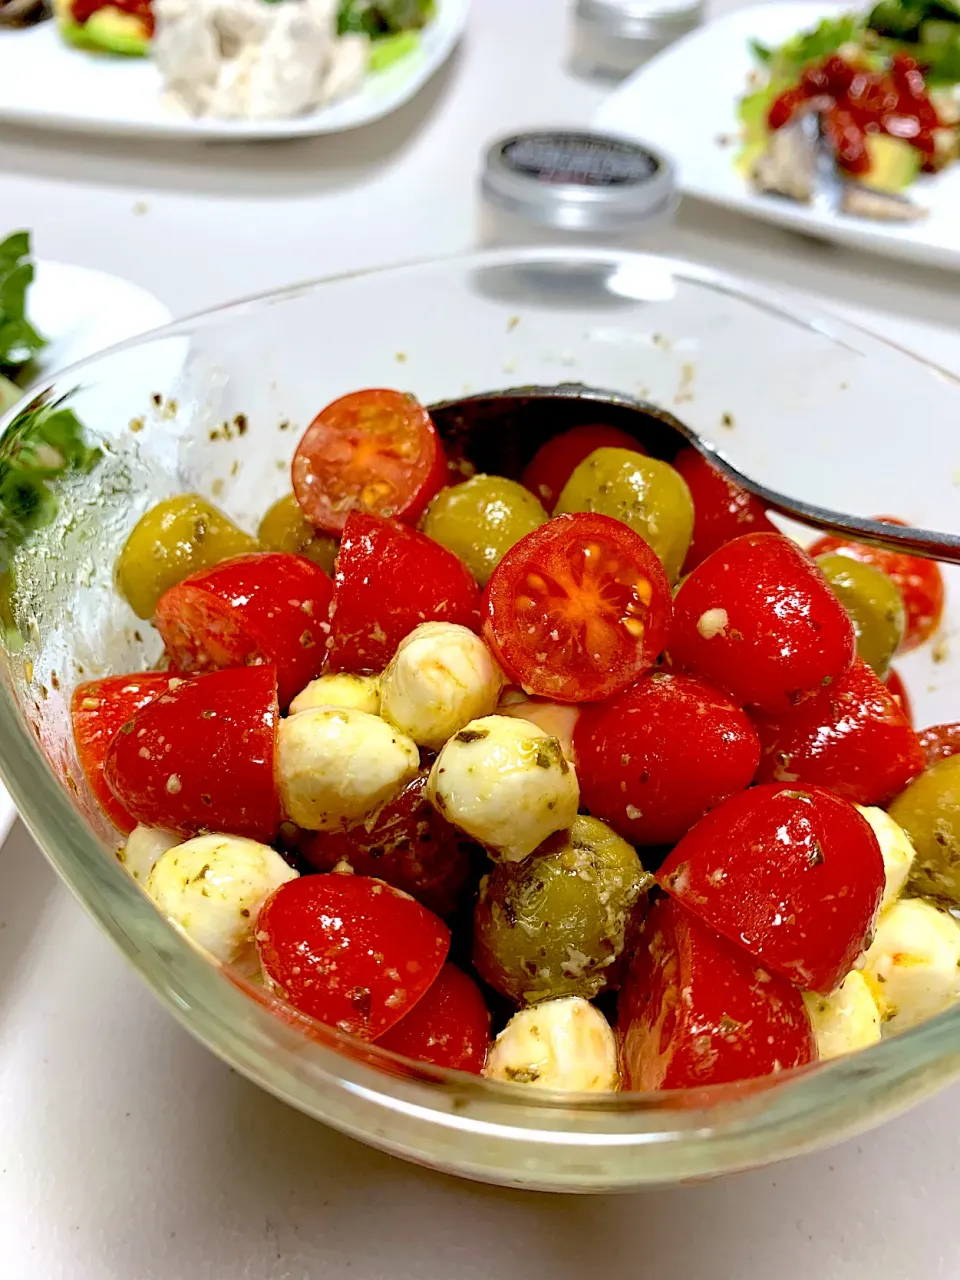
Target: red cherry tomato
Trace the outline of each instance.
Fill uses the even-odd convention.
[[[142,708],[113,739],[105,761],[104,778],[118,801],[137,822],[191,836],[202,830],[222,831],[267,842],[272,841],[281,820],[275,776],[277,719],[276,674],[272,667],[256,666],[211,672],[180,683]]]
[[[325,572],[307,558],[287,553],[267,552],[239,556],[192,575],[160,596],[154,621],[176,670],[193,672],[248,665],[273,665],[277,672],[279,704],[283,707],[320,673],[326,653],[333,584]]]
[[[737,538],[707,557],[681,585],[674,602],[674,616],[668,647],[672,665],[701,676],[731,693],[742,706],[753,706],[770,713],[783,711],[818,692],[850,668],[855,652],[855,639],[851,620],[817,568],[795,544],[779,534],[757,533]]]
[[[838,553],[874,566],[888,575],[900,590],[906,613],[906,631],[900,646],[900,652],[907,652],[916,648],[933,635],[940,623],[944,605],[944,585],[941,571],[935,562],[901,553],[888,551],[826,535],[809,547],[809,555],[814,558],[827,553]],[[891,516],[876,516],[875,520],[905,527],[905,522]]]
[[[960,723],[946,723],[931,726],[923,730],[917,735],[919,744],[924,756],[928,768],[940,761],[960,753]]]
[[[858,658],[849,672],[817,696],[776,717],[754,716],[763,749],[757,781],[821,785],[859,805],[885,805],[924,768],[924,757],[913,730],[890,691],[882,684],[870,667]]]
[[[647,915],[640,944],[620,991],[618,1010],[618,1029],[625,1088],[639,1091],[696,1088],[754,1078],[814,1061],[817,1054],[812,1030],[799,989],[758,967],[747,955],[712,932],[676,902],[667,899],[657,902]]]
[[[471,844],[427,802],[425,792],[429,770],[425,769],[367,823],[343,831],[309,834],[298,850],[318,871],[332,871],[339,861],[346,859],[357,874],[379,878],[412,896],[429,909],[444,917],[452,915],[461,903],[471,868]]]
[[[530,693],[565,703],[600,700],[625,689],[656,661],[665,641],[671,612],[670,587],[658,557],[643,539],[621,522],[594,512],[560,516],[523,537],[505,555],[487,582],[482,605],[484,637],[510,678]]]
[[[357,510],[414,524],[447,479],[447,464],[443,446],[427,411],[410,395],[390,390],[372,389],[349,394],[325,407],[308,428],[297,447],[292,466],[292,485],[298,502],[313,526],[333,535],[342,532],[348,512]]]
[[[583,707],[573,733],[581,800],[587,809],[633,843],[644,845],[676,843],[709,809],[751,784],[759,761],[760,743],[748,717],[728,697],[704,681],[677,673],[657,671],[644,675],[633,687],[607,702]]]
[[[548,512],[552,512],[563,488],[578,465],[599,447],[614,447],[646,454],[646,450],[634,437],[615,427],[603,424],[586,424],[578,426],[550,439],[542,445],[523,472],[522,483],[534,493]]]
[[[269,983],[295,1008],[323,1023],[367,1040],[377,1039],[403,1018],[426,993],[440,972],[449,950],[450,934],[444,923],[407,895],[376,879],[351,875],[311,875],[284,884],[269,897],[258,915],[256,935],[261,962]]]
[[[745,950],[755,961],[804,988],[828,994],[842,981],[869,940],[884,886],[884,863],[873,829],[852,804],[817,786],[759,785],[728,800],[705,816],[670,852],[656,877],[659,884],[705,923]]]
[[[683,573],[689,573],[704,559],[721,546],[740,536],[753,532],[778,532],[767,516],[763,504],[722,473],[691,446],[680,451],[672,464],[688,484],[693,500],[695,513],[693,536],[683,568]]]
[[[108,819],[124,834],[128,834],[138,823],[118,802],[104,779],[104,765],[111,742],[121,728],[144,706],[179,682],[166,673],[139,673],[90,681],[77,686],[72,696],[71,713],[74,736],[81,768],[95,798]]]
[[[461,560],[441,545],[401,524],[354,511],[347,518],[337,560],[328,665],[332,671],[380,671],[391,658],[402,639],[423,621],[446,621],[479,631],[479,587]]]
[[[467,975],[451,964],[446,964],[425,995],[403,1019],[377,1041],[378,1046],[433,1065],[480,1074],[485,1062],[490,1036],[490,1015],[479,988]]]
[[[884,682],[886,687],[898,704],[908,722],[912,726],[914,722],[912,707],[906,687],[902,678],[896,670],[891,668]]]

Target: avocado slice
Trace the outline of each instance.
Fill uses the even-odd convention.
[[[908,142],[885,134],[867,135],[865,140],[870,162],[870,169],[864,174],[858,175],[857,180],[861,185],[877,191],[892,193],[901,192],[911,184],[920,172],[922,157],[920,152]]]
[[[55,13],[59,30],[66,41],[76,47],[89,51],[105,52],[125,56],[145,56],[149,53],[150,36],[143,22],[135,15],[126,13],[111,6],[98,10],[82,25],[73,21],[70,0],[55,0]]]

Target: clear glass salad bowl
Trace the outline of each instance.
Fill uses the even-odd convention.
[[[157,500],[186,491],[204,492],[248,528],[289,487],[288,464],[299,433],[321,406],[347,390],[396,384],[428,402],[502,387],[575,381],[650,398],[686,420],[745,471],[777,489],[856,514],[890,512],[921,526],[956,530],[960,384],[923,362],[835,319],[807,315],[707,269],[653,257],[598,251],[531,250],[464,257],[335,278],[226,307],[116,348],[51,379],[46,389],[69,400],[104,456],[90,474],[70,476],[60,489],[57,516],[16,554],[15,628],[7,629],[0,697],[0,771],[34,836],[65,882],[182,1024],[237,1070],[313,1117],[395,1154],[469,1177],[528,1188],[592,1191],[681,1182],[762,1164],[842,1138],[903,1109],[960,1073],[960,1008],[858,1055],[767,1079],[695,1092],[593,1096],[547,1094],[422,1067],[300,1020],[206,960],[165,921],[114,856],[119,838],[97,813],[76,765],[68,722],[69,690],[78,679],[143,668],[159,656],[158,639],[130,613],[112,588],[112,566],[131,526]],[[960,717],[960,680],[943,644],[914,652],[901,666],[921,724]]]

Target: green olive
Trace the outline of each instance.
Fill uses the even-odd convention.
[[[909,888],[914,894],[931,896],[960,904],[960,756],[953,756],[938,762],[914,780],[889,807],[889,816],[903,828],[915,848],[916,854],[909,881]]]
[[[574,471],[561,492],[554,515],[584,511],[597,512],[618,519],[632,528],[650,544],[661,560],[671,584],[678,579],[692,538],[694,515],[693,501],[687,483],[679,473],[667,463],[620,448],[599,448],[584,459]]]
[[[569,830],[551,838],[534,854],[520,863],[500,863],[481,883],[474,924],[474,962],[480,975],[498,992],[520,1005],[565,995],[594,996],[618,980],[621,956],[632,942],[639,915],[636,907],[652,882],[642,866],[635,850],[603,823],[591,817],[578,816]]]
[[[902,597],[895,583],[881,570],[870,564],[862,563],[842,555],[828,553],[818,557],[816,562],[850,617],[856,635],[857,653],[882,680],[888,673],[890,663],[902,640],[905,628],[905,612]]]
[[[132,530],[116,564],[117,588],[141,619],[151,619],[161,595],[189,575],[233,556],[258,550],[257,541],[236,526],[225,514],[197,494],[187,494],[163,501],[148,511]]]
[[[258,539],[262,550],[287,552],[302,555],[311,560],[329,574],[333,573],[338,544],[334,538],[317,532],[313,525],[308,521],[294,495],[290,493],[273,504],[264,515],[258,527]]]
[[[427,535],[459,556],[466,564],[480,584],[484,585],[505,553],[524,536],[548,521],[549,516],[535,496],[519,483],[500,477],[480,474],[461,484],[442,490],[428,507],[422,526]]]

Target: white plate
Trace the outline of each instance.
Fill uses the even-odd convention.
[[[736,147],[722,141],[737,133],[736,102],[746,89],[748,73],[756,67],[748,46],[750,37],[776,46],[798,31],[812,27],[822,17],[850,10],[851,5],[798,2],[776,2],[733,12],[700,29],[654,59],[618,88],[599,110],[593,122],[600,128],[642,139],[674,156],[683,190],[693,196],[825,239],[886,255],[956,269],[960,268],[960,164],[934,177],[922,177],[910,191],[930,212],[925,221],[908,225],[892,225],[841,215],[825,207],[807,206],[753,192],[732,164]]]
[[[32,323],[49,341],[38,364],[41,377],[72,364],[106,347],[169,322],[172,314],[159,300],[136,285],[117,277],[91,269],[38,260],[35,279],[28,295],[28,314]],[[16,811],[6,791],[0,785],[0,845],[5,838],[16,817]]]
[[[247,140],[292,138],[342,131],[373,122],[397,109],[415,95],[447,60],[465,29],[469,0],[438,0],[436,18],[424,29],[418,50],[385,70],[369,76],[358,93],[307,115],[290,120],[252,121],[198,120],[176,116],[163,106],[161,78],[151,59],[105,57],[69,47],[62,39],[51,21],[22,31],[0,31],[0,119],[17,124],[109,134],[144,135],[172,138]]]

